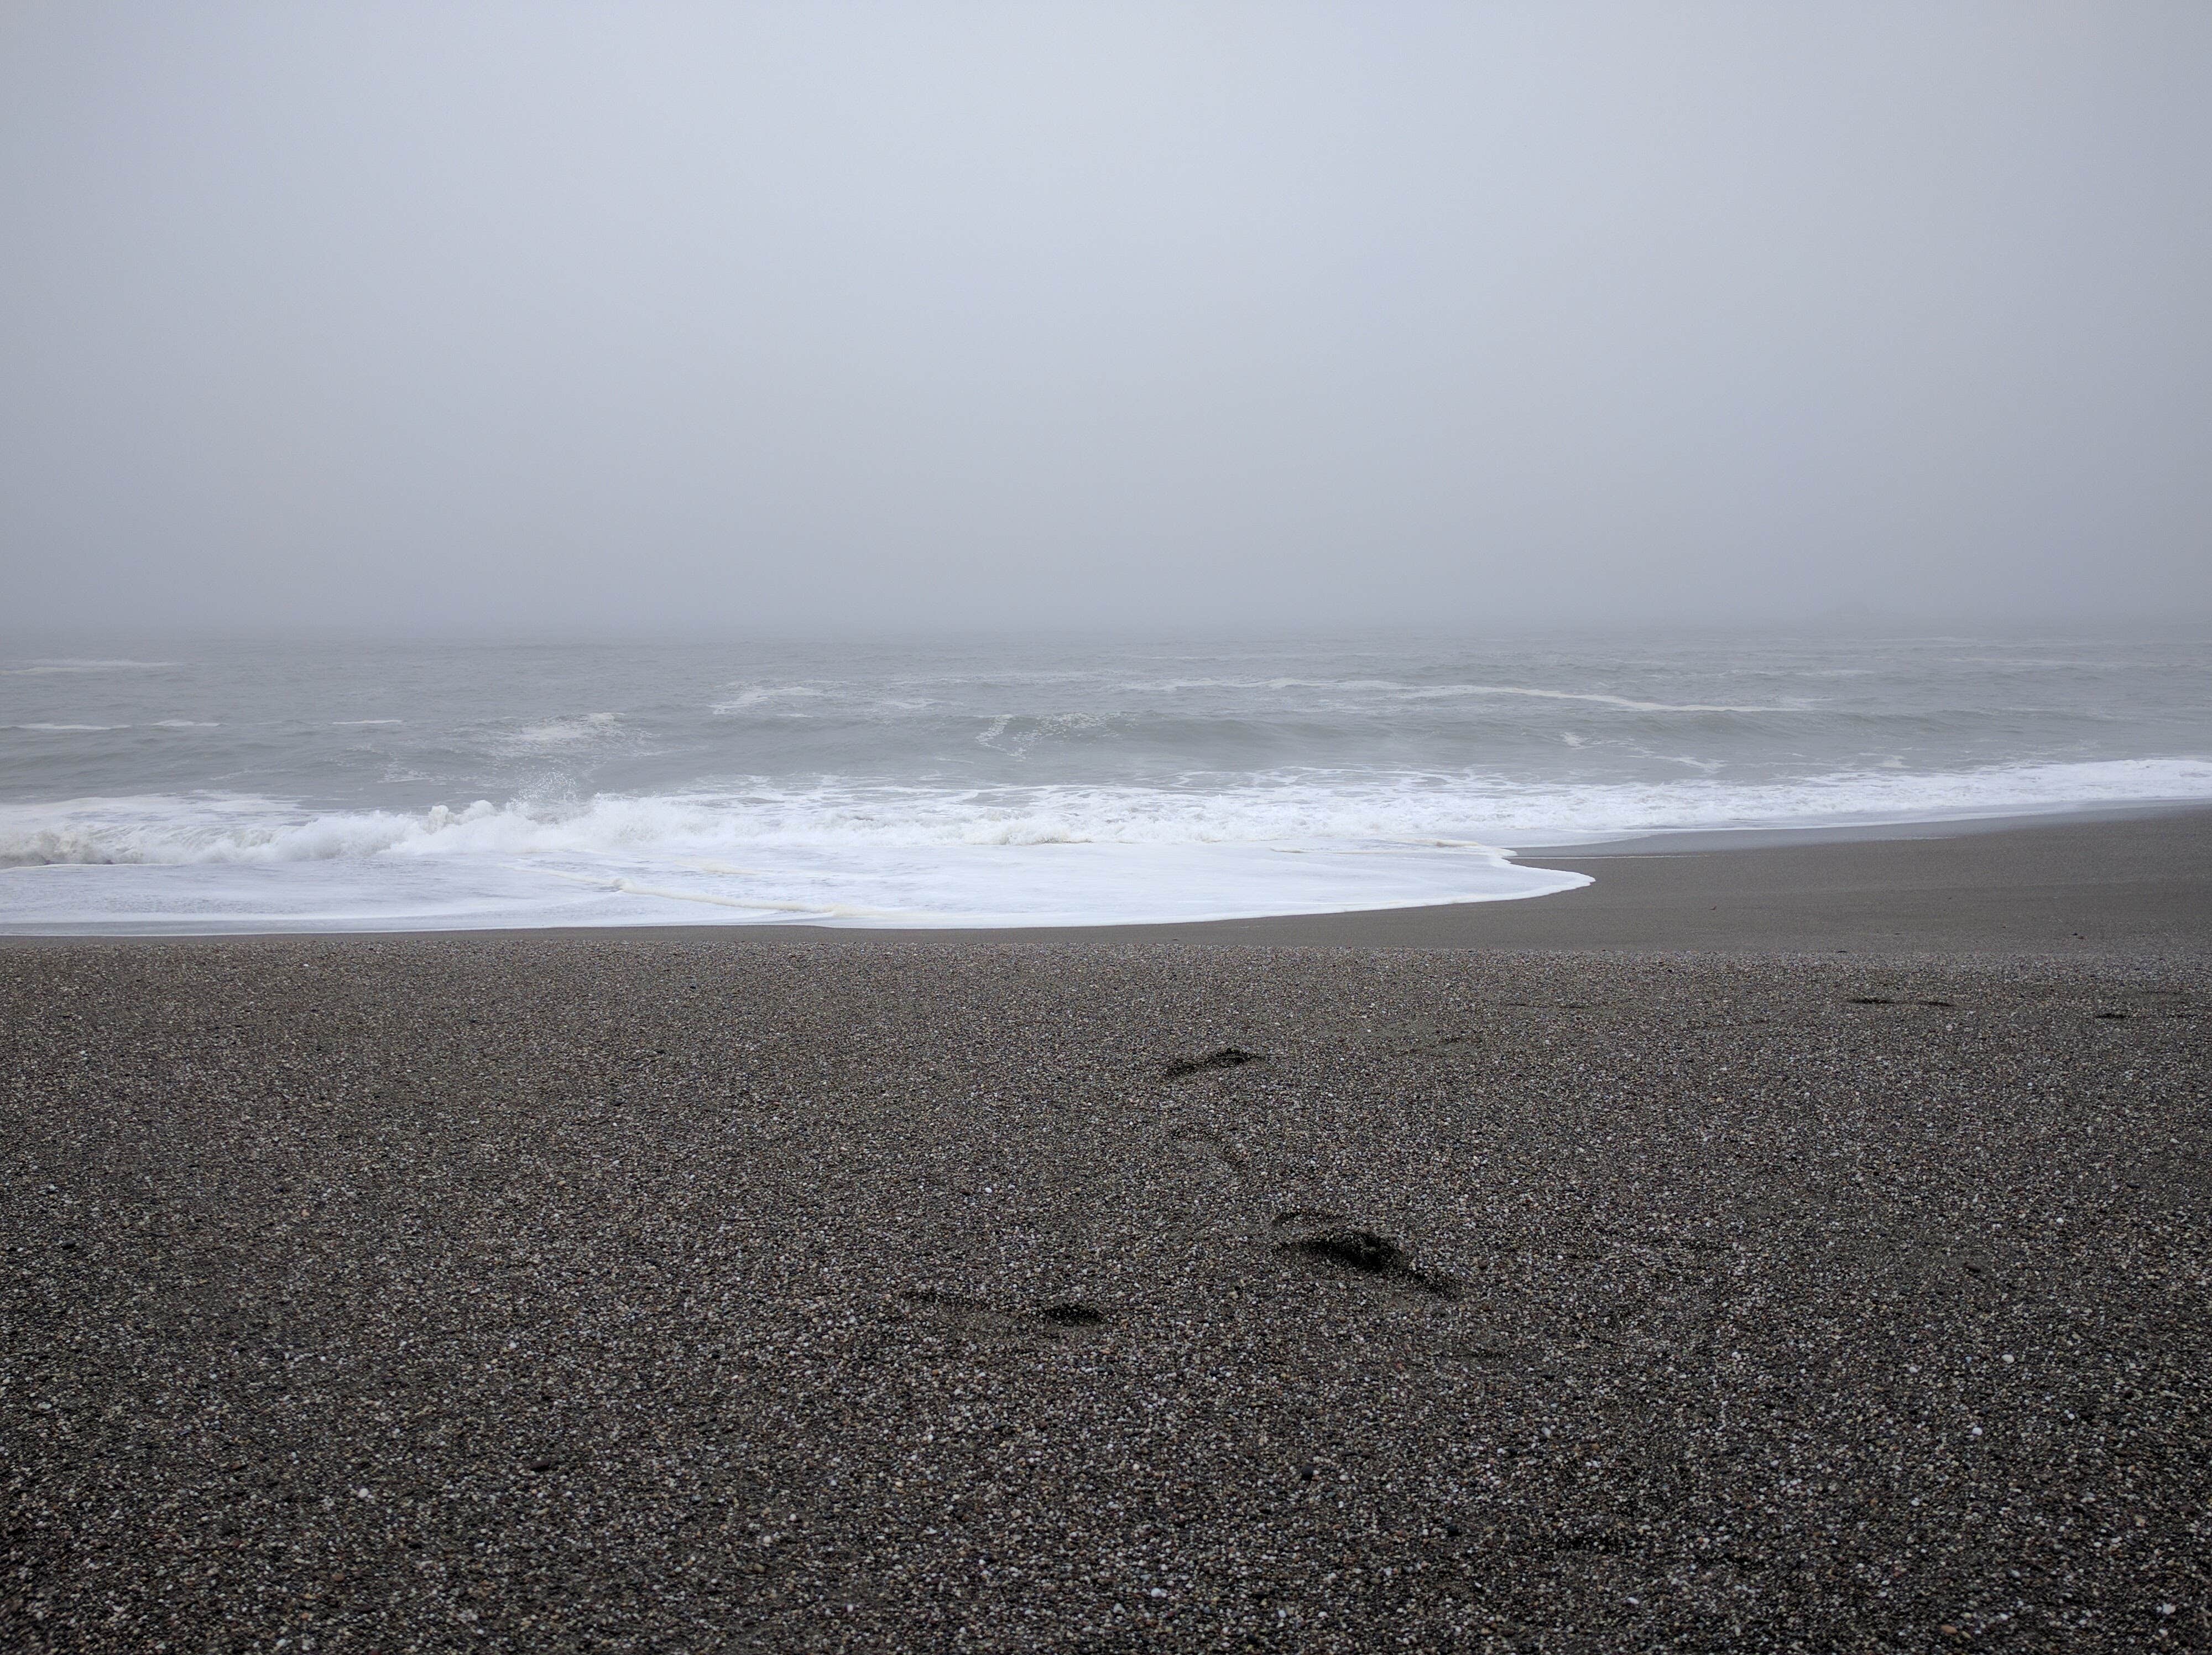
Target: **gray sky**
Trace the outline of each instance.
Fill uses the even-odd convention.
[[[1948,617],[2212,611],[2212,6],[2203,4],[1341,5],[191,4],[14,0],[0,11],[0,569],[15,624],[510,628],[1417,621],[1436,624],[1901,611]]]

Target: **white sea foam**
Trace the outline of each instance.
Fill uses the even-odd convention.
[[[0,929],[344,928],[460,924],[626,923],[805,916],[825,922],[900,924],[1096,923],[1317,911],[1544,895],[1580,880],[1515,864],[1500,845],[1560,845],[1653,831],[1911,820],[2005,814],[2131,800],[2212,799],[2212,761],[2171,759],[1995,767],[1936,776],[1871,770],[1751,787],[1702,776],[1666,782],[1539,786],[1478,776],[1273,776],[1211,790],[1091,787],[966,788],[832,784],[595,799],[568,807],[484,800],[422,811],[306,812],[277,800],[240,795],[159,795],[0,807]]]
[[[1108,727],[1112,721],[1108,715],[1079,712],[1066,712],[1040,715],[1006,714],[997,716],[975,739],[977,745],[1017,758],[1025,758],[1039,741],[1067,739]]]
[[[1665,782],[1535,785],[1484,776],[1335,776],[1290,773],[1210,790],[1084,786],[960,788],[842,783],[634,797],[603,795],[574,806],[478,800],[425,810],[307,812],[264,797],[202,794],[0,805],[0,864],[276,862],[352,856],[635,852],[708,856],[756,847],[1281,843],[1451,841],[1557,844],[1673,830],[1878,823],[1985,816],[2124,802],[2212,799],[2212,760],[2169,759],[2014,766],[1936,775],[1874,770],[1750,786],[1699,776]]]
[[[1697,703],[1674,703],[1644,700],[1601,692],[1571,691],[1525,686],[1465,684],[1408,689],[1409,699],[1437,699],[1461,697],[1512,697],[1589,703],[1639,712],[1752,715],[1790,712],[1799,709],[1788,705],[1754,705]]]
[[[1535,896],[1583,883],[1580,876],[1521,867],[1486,846],[1312,842],[1295,846],[1225,837],[1236,824],[1186,809],[1179,832],[1160,811],[1130,800],[989,801],[825,793],[772,798],[599,799],[570,813],[479,802],[459,810],[308,815],[246,798],[79,800],[65,806],[0,808],[0,855],[18,865],[0,875],[0,928],[12,931],[309,929],[805,919],[885,925],[1013,925],[1205,918]]]
[[[34,934],[391,929],[507,926],[738,922],[777,919],[888,926],[1012,926],[1194,920],[1537,897],[1587,882],[1579,875],[1518,867],[1497,852],[1408,846],[1389,855],[1316,850],[1294,857],[1253,846],[1084,846],[958,847],[860,854],[832,846],[792,851],[765,879],[709,875],[653,858],[398,858],[295,863],[94,867],[74,864],[0,872],[0,930]]]
[[[1638,712],[1697,714],[1771,714],[1803,710],[1803,703],[1748,704],[1668,702],[1635,698],[1610,693],[1481,683],[1423,685],[1382,678],[1228,678],[1212,677],[1164,679],[1155,684],[1127,683],[1115,686],[1124,691],[1173,693],[1197,690],[1245,690],[1278,693],[1296,689],[1373,695],[1408,701],[1434,701],[1485,697],[1516,697],[1589,703]]]
[[[173,669],[179,664],[175,661],[91,659],[57,659],[29,661],[0,669],[0,676],[38,676]]]
[[[581,716],[553,720],[525,727],[515,733],[514,739],[524,745],[546,747],[563,746],[602,739],[616,732],[620,721],[617,715],[611,712],[598,712]]]
[[[733,684],[724,687],[738,689],[738,695],[713,703],[711,710],[717,715],[730,715],[781,701],[822,699],[828,692],[817,687],[803,685],[776,685]]]

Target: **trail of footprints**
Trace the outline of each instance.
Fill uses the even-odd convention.
[[[1449,1302],[1466,1297],[1465,1285],[1448,1274],[1419,1266],[1400,1242],[1334,1209],[1316,1208],[1276,1209],[1243,1152],[1223,1131],[1184,1121],[1168,1127],[1166,1142],[1174,1151],[1213,1170],[1235,1187],[1234,1202],[1247,1216],[1246,1232],[1297,1268]],[[1013,1311],[981,1299],[916,1288],[897,1295],[898,1318],[965,1337],[1052,1340],[1099,1332],[1117,1320],[1109,1310],[1073,1298]],[[1702,1293],[1689,1289],[1690,1304],[1676,1302],[1683,1286],[1659,1293],[1666,1333],[1656,1326],[1646,1332],[1678,1342],[1686,1336],[1694,1343],[1711,1321],[1714,1307]],[[1267,1061],[1266,1054],[1231,1046],[1167,1064],[1157,1072],[1163,1081],[1174,1082],[1208,1074],[1221,1076],[1225,1092],[1228,1073]],[[1506,1345],[1492,1338],[1459,1353],[1471,1360],[1490,1360],[1506,1354]],[[1669,1238],[1638,1237],[1632,1243],[1668,1253],[1676,1247],[1718,1246]]]
[[[1184,1122],[1168,1129],[1171,1145],[1205,1154],[1232,1177],[1253,1226],[1278,1255],[1316,1274],[1334,1274],[1446,1302],[1465,1301],[1472,1292],[1464,1281],[1417,1263],[1401,1243],[1334,1209],[1318,1207],[1277,1209],[1243,1152],[1220,1131]],[[1611,1244],[1650,1254],[1644,1266],[1631,1272],[1644,1289],[1613,1301],[1601,1327],[1589,1322],[1586,1311],[1571,1314],[1571,1325],[1556,1329],[1554,1357],[1575,1350],[1602,1361],[1601,1351],[1621,1352],[1632,1344],[1649,1353],[1685,1351],[1710,1339],[1719,1308],[1705,1265],[1684,1266],[1682,1254],[1724,1251],[1717,1243],[1657,1234],[1613,1235],[1602,1226],[1592,1226]],[[1486,1312],[1477,1318],[1484,1326],[1464,1326],[1451,1354],[1468,1363],[1487,1363],[1510,1357],[1520,1342],[1504,1336]],[[1227,1047],[1221,1052],[1169,1065],[1162,1078],[1174,1081],[1265,1061],[1264,1055]],[[1521,1243],[1501,1238],[1494,1244],[1510,1256],[1523,1252]]]
[[[1315,1209],[1296,1209],[1275,1213],[1267,1222],[1279,1251],[1309,1261],[1449,1299],[1458,1296],[1457,1284],[1441,1274],[1417,1269],[1397,1243],[1375,1231],[1351,1224],[1341,1213]],[[1256,1205],[1261,1194],[1251,1175],[1248,1159],[1222,1133],[1182,1123],[1169,1129],[1170,1142],[1206,1151],[1231,1174],[1248,1207]],[[1172,1062],[1163,1070],[1163,1079],[1171,1081],[1201,1074],[1224,1071],[1265,1061],[1265,1055],[1230,1045],[1204,1056]]]

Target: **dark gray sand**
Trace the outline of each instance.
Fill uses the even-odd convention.
[[[94,945],[0,948],[0,1647],[131,1649],[2124,1649],[2212,1646],[2211,971],[2197,946],[2069,957],[1556,953],[637,934]]]
[[[1307,920],[1303,940],[1361,946],[1461,946],[1746,952],[1814,951],[2084,952],[2203,951],[2212,942],[2212,812],[2197,808],[2109,820],[2047,819],[1835,841],[1808,833],[1736,849],[1721,835],[1653,839],[1574,855],[1527,856],[1536,866],[1570,867],[1594,875],[1594,885],[1547,898]],[[1210,928],[1223,934],[1255,925],[1243,940],[1288,940],[1293,921],[1271,920]]]

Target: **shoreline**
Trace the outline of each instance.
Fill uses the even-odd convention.
[[[435,929],[0,934],[0,948],[195,942],[237,946],[287,940],[341,943],[404,938],[719,940],[735,946],[1003,945],[1011,946],[1171,942],[1223,946],[1809,952],[2193,952],[2212,943],[2212,807],[2185,804],[1844,829],[1711,831],[1655,835],[1516,855],[1518,864],[1587,873],[1591,885],[1529,898],[1235,919],[1089,926],[878,928],[781,922]]]
[[[0,948],[0,1210],[9,1575],[0,1619],[27,1653],[150,1647],[623,1647],[1275,1650],[1820,1647],[2179,1649],[2212,1640],[2212,1576],[2195,1529],[2212,1495],[2201,1421],[2212,1409],[2211,811],[1923,837],[1590,855],[1600,883],[1547,899],[1359,915],[1054,934],[726,927],[287,936],[11,939]]]

